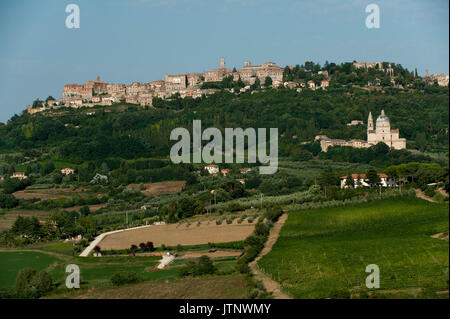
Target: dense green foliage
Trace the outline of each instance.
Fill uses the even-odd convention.
[[[14,293],[14,297],[18,298],[27,299],[35,299],[40,297],[44,295],[48,292],[53,288],[53,282],[51,276],[45,271],[38,272],[34,269],[28,268],[23,268],[19,273],[17,277],[16,282]]]
[[[123,271],[116,273],[111,277],[111,281],[113,284],[118,286],[126,284],[134,283],[138,281],[140,279],[136,276],[138,275],[134,272],[126,271]]]
[[[200,257],[197,261],[188,261],[185,266],[178,269],[178,274],[181,276],[199,276],[209,274],[214,274],[217,270],[212,261],[208,256],[205,255]]]
[[[314,136],[324,134],[332,138],[365,138],[365,127],[345,125],[353,119],[366,121],[369,111],[377,115],[383,108],[389,116],[393,127],[400,129],[401,136],[407,138],[409,148],[433,151],[448,151],[448,88],[435,88],[431,91],[410,90],[376,91],[365,91],[357,88],[345,87],[325,90],[298,92],[285,89],[272,89],[264,91],[254,91],[258,94],[243,93],[238,96],[223,91],[204,98],[194,99],[189,98],[169,100],[165,101],[166,107],[146,110],[130,106],[125,110],[106,113],[101,111],[89,116],[82,110],[68,110],[51,117],[40,114],[15,116],[5,125],[0,125],[0,151],[50,152],[52,156],[75,162],[110,158],[168,157],[171,143],[169,139],[170,131],[176,127],[192,128],[192,119],[201,119],[203,128],[213,126],[222,130],[226,127],[279,127],[281,155],[289,155],[296,150],[301,149],[300,142],[313,140]],[[172,103],[181,103],[181,106],[171,107]]]

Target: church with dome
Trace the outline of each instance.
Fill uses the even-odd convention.
[[[331,139],[324,135],[319,135],[315,137],[315,141],[320,141],[321,149],[323,152],[327,152],[329,146],[348,146],[358,148],[367,148],[382,142],[389,146],[391,148],[399,150],[406,148],[406,138],[400,138],[399,129],[391,129],[390,119],[385,114],[384,110],[382,110],[374,125],[373,117],[371,112],[369,113],[367,125],[367,141],[356,139],[348,141],[340,139]]]
[[[382,142],[386,144],[390,147],[394,149],[406,149],[406,138],[399,138],[399,129],[391,129],[390,121],[383,109],[380,115],[377,119],[375,128],[373,121],[372,114],[370,111],[367,124],[367,144],[374,145],[380,142]]]

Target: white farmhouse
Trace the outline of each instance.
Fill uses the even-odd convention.
[[[351,179],[352,177],[355,187],[354,185],[355,188],[360,187],[371,187],[371,185],[367,182],[368,180],[366,176],[366,174],[351,174]],[[395,179],[383,173],[379,173],[377,174],[380,179],[380,185],[383,187],[390,187],[397,186]],[[347,185],[347,176],[342,176],[341,178],[340,185],[341,189],[349,187]]]
[[[204,169],[207,170],[209,174],[213,175],[217,175],[219,172],[219,166],[217,165],[212,164],[205,166]]]

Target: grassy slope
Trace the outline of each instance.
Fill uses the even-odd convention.
[[[365,281],[367,274],[364,270],[368,264],[377,264],[380,268],[380,288],[375,294],[381,297],[420,297],[437,298],[436,291],[448,290],[447,278],[445,274],[449,261],[449,246],[447,241],[430,238],[432,234],[448,229],[449,219],[448,204],[434,204],[412,197],[398,199],[391,199],[343,207],[290,213],[289,218],[281,232],[280,237],[271,252],[258,262],[274,279],[281,282],[284,289],[296,298],[312,298],[345,297],[349,292],[356,298],[360,292],[367,292]]]
[[[38,251],[8,251],[0,252],[0,288],[13,288],[18,272],[23,268],[33,268],[39,270],[47,269],[57,285],[63,286],[66,278],[65,267],[69,264],[75,264],[79,266],[83,287],[95,287],[111,284],[110,279],[115,273],[123,271],[135,271],[142,279],[165,279],[175,276],[175,272],[149,272],[150,269],[156,267],[160,257],[130,257],[126,256],[116,257],[90,258],[72,257],[70,254],[72,247],[66,244],[60,243],[50,245],[36,246],[31,249],[38,249]]]
[[[177,266],[158,271],[148,271],[156,266],[160,257],[152,256],[120,256],[96,258],[91,257],[85,258],[71,256],[72,247],[71,243],[54,242],[29,246],[26,250],[18,250],[0,251],[0,288],[13,288],[16,277],[20,269],[28,267],[40,270],[45,269],[49,271],[58,287],[50,298],[137,298],[247,298],[247,285],[244,276],[237,274],[183,279],[177,276]],[[79,266],[82,280],[81,284],[82,290],[74,291],[69,291],[65,288],[64,283],[66,277],[65,268],[68,264],[75,264]],[[111,278],[113,274],[125,271],[135,271],[141,279],[146,281],[131,286],[119,287],[111,286]],[[235,257],[217,258],[217,267],[222,271],[229,271],[235,268]]]
[[[32,268],[38,270],[38,271],[46,269],[53,264],[58,261],[57,257],[37,252],[22,251],[24,252],[0,252],[0,288],[14,288],[15,282],[18,272],[23,268]]]

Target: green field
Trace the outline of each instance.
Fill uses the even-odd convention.
[[[280,282],[284,290],[296,298],[433,298],[448,297],[448,283],[449,245],[448,241],[433,238],[429,236],[449,229],[449,204],[435,204],[412,197],[401,198],[389,199],[342,207],[295,212],[290,213],[277,241],[271,252],[262,258],[258,263],[274,279]],[[380,289],[368,289],[365,285],[366,278],[369,274],[364,271],[369,264],[377,264],[380,270]]]
[[[48,270],[57,285],[63,285],[66,277],[65,268],[68,264],[75,264],[79,266],[82,283],[82,287],[93,287],[111,284],[110,279],[115,273],[123,271],[135,271],[141,279],[167,279],[175,276],[177,272],[165,270],[157,272],[149,272],[150,269],[156,266],[160,257],[130,257],[126,256],[122,257],[86,258],[68,256],[63,249],[65,244],[60,244],[47,245],[44,247],[48,253],[57,249],[59,254],[53,253],[48,254],[44,252],[34,251],[20,251],[0,252],[0,288],[13,288],[18,272],[23,268],[32,268],[38,270]]]
[[[14,288],[16,278],[19,271],[23,268],[33,268],[40,271],[54,266],[55,264],[59,262],[58,258],[43,253],[27,251],[21,252],[0,252],[0,288]]]
[[[111,286],[111,277],[118,272],[129,271],[136,272],[139,278],[145,281],[160,282],[171,281],[178,278],[177,271],[177,266],[183,265],[187,260],[178,260],[178,262],[165,269],[157,271],[153,271],[161,257],[155,256],[119,256],[103,257],[99,258],[91,257],[84,258],[80,257],[73,257],[71,254],[73,245],[70,243],[55,242],[51,243],[31,245],[27,250],[0,251],[0,288],[13,289],[19,270],[25,268],[33,268],[37,270],[47,270],[51,275],[57,287],[56,293],[63,296],[69,293],[65,288],[64,284],[66,276],[65,269],[68,264],[75,264],[79,266],[81,278],[81,288],[90,288]],[[234,270],[235,264],[235,257],[223,257],[216,260],[217,268],[222,271],[230,271]]]
[[[110,279],[116,273],[126,271],[132,271],[137,273],[140,278],[147,279],[152,279],[153,272],[149,272],[150,269],[156,267],[157,261],[161,257],[113,257],[91,258],[75,258],[70,262],[78,265],[80,269],[81,280],[82,287],[93,287],[111,284]],[[65,270],[66,264],[60,264],[55,270],[55,276],[62,282],[66,275]]]

